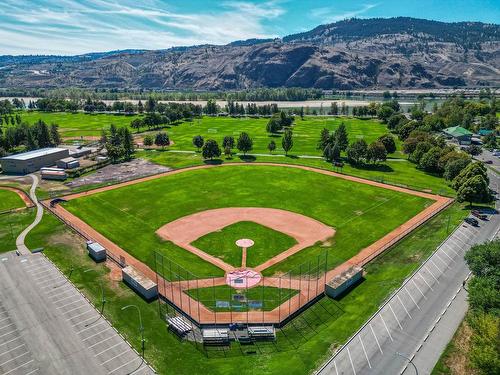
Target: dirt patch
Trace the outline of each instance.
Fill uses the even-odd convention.
[[[470,343],[473,332],[465,319],[460,326],[452,340],[454,345],[454,349],[446,359],[445,362],[446,366],[450,369],[452,375],[474,375],[478,373],[469,366],[468,354],[470,350]]]
[[[100,169],[89,175],[77,178],[66,184],[68,186],[72,188],[86,185],[127,181],[143,177],[166,172],[170,170],[170,168],[164,167],[142,159],[135,159],[126,163],[108,165]]]

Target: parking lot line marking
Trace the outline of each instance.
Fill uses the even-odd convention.
[[[397,295],[396,295],[401,305],[410,319],[412,319],[412,318],[402,301],[398,293]]]
[[[394,341],[391,334],[390,335],[390,331],[389,331],[384,319],[383,318],[383,317],[380,312],[378,315],[379,315],[387,332],[391,341]]]
[[[23,346],[25,346],[25,345],[23,342],[20,346],[19,344],[18,346],[7,351],[0,354],[0,356],[4,355]]]
[[[37,278],[34,278],[35,282],[38,283],[55,282],[55,281],[60,279],[60,276],[58,275],[49,274],[49,275]]]
[[[67,314],[71,312],[79,309],[85,306],[87,304],[85,303],[81,304],[83,305],[78,306],[66,311],[63,311],[64,314]]]
[[[113,357],[101,363],[101,365],[103,365],[123,355],[130,352],[128,351],[130,350],[126,350],[120,353],[121,354],[116,355]]]
[[[79,297],[81,298],[81,295],[79,294],[72,294],[74,295],[67,296],[61,299],[55,301],[51,301],[55,304],[56,304],[62,301],[66,300],[70,298]]]
[[[336,361],[334,359],[334,366],[336,374],[337,375],[339,375],[338,372]]]
[[[15,324],[13,322],[0,328],[0,330],[13,325]]]
[[[31,276],[35,278],[46,273],[48,273],[52,271],[52,270],[47,268],[45,269],[44,269],[40,272],[36,272],[30,273]]]
[[[441,275],[443,272],[435,263],[435,262],[431,259],[429,260],[439,272]]]
[[[354,375],[356,375],[356,370],[355,370],[353,362],[351,356],[350,351],[348,347],[346,347],[348,355],[351,365],[352,369],[353,369]]]
[[[435,253],[435,255],[446,267],[447,268],[452,268],[445,262],[444,261],[441,257],[440,257],[438,253]]]
[[[145,366],[144,367],[141,363],[141,366],[137,369],[128,374],[128,375],[132,375],[143,371],[143,370],[147,370],[148,369],[147,365]]]
[[[67,292],[74,292],[71,290],[65,290],[67,291],[62,291],[58,294],[52,295],[48,295],[52,302],[56,303],[58,301],[54,299],[62,296],[67,296]]]
[[[5,320],[9,319],[9,316],[6,317],[2,319],[0,319],[0,323],[1,322]]]
[[[122,341],[118,342],[118,343],[111,346],[98,353],[93,356],[96,357],[115,347],[121,344],[125,344],[125,342],[123,341]]]
[[[0,344],[0,346],[2,346],[14,341],[20,338],[22,336],[17,336],[17,337],[6,342]]]
[[[380,352],[381,352],[382,356],[383,355],[383,351],[382,350],[379,342],[377,337],[371,324],[370,322],[369,325],[369,326],[374,337]]]
[[[14,330],[2,335],[0,335],[0,338],[6,336],[15,332],[17,332],[17,331],[15,328]]]
[[[430,284],[427,282],[421,273],[420,271],[418,274],[419,277],[420,275],[420,277],[429,288],[432,291],[434,291]]]
[[[29,272],[33,269],[38,268],[40,268],[41,262],[34,263],[32,262],[25,266],[23,266],[23,269],[28,272]]]
[[[403,330],[403,329],[393,309],[390,303],[387,304],[391,311],[401,330]]]
[[[427,300],[427,297],[423,294],[421,290],[416,283],[414,278],[412,278],[412,281],[415,286],[425,300]]]
[[[444,248],[442,252],[442,253],[448,257],[453,263],[456,263],[454,259],[449,256],[446,252],[445,250],[444,252]]]
[[[85,331],[100,325],[103,323],[107,323],[103,320],[102,321],[94,325],[92,325],[88,327],[84,328],[84,329],[77,332],[75,333],[79,334]]]
[[[106,331],[112,328],[113,327],[109,326],[103,330],[96,333],[84,339],[81,340],[84,341],[85,341]]]
[[[74,301],[73,301],[69,303],[62,306],[57,307],[57,309],[60,309],[70,305],[77,302],[81,302],[83,300],[76,300]]]
[[[10,370],[4,374],[2,375],[7,375],[12,372],[31,363],[35,361],[33,359],[17,367]]]
[[[107,373],[110,374],[121,368],[122,368],[127,365],[140,358],[133,358],[133,359],[123,364],[109,372]],[[136,372],[135,370],[134,372]]]
[[[0,363],[0,367],[6,364],[23,356],[30,353],[28,352],[30,351],[27,351],[22,354],[12,358],[2,363]]]
[[[96,311],[92,309],[91,309],[89,310],[88,310],[84,312],[77,315],[73,316],[69,318],[67,318],[67,321],[69,321],[73,319],[88,313],[91,312]]]
[[[111,336],[96,343],[88,347],[90,349],[104,342],[113,338],[117,337],[118,336],[113,336],[115,335]]]
[[[466,241],[465,241],[458,235],[462,233],[456,232],[456,234],[454,238],[455,239],[456,239],[461,242],[465,245],[467,244],[467,238],[464,234],[464,236],[466,239]]]
[[[446,243],[443,245],[446,245],[448,249],[452,251],[455,255],[456,256],[458,256],[458,253],[454,251],[454,249]]]
[[[425,268],[434,279],[436,282],[437,283],[439,284],[439,281],[438,280],[427,266],[426,264],[423,268]]]
[[[33,372],[39,371],[39,368],[37,368],[33,370],[26,374],[24,375],[29,375],[35,373]]]
[[[362,349],[364,353],[366,359],[369,367],[371,369],[372,367],[366,351],[365,348],[365,347],[360,335],[358,335],[359,340],[361,344]]]
[[[74,325],[73,326],[73,327],[77,327],[79,325],[83,323],[84,324],[86,324],[86,322],[90,321],[96,318],[94,317],[96,316],[93,316],[77,323]]]

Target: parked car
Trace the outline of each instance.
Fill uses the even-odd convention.
[[[485,220],[487,219],[487,215],[486,215],[482,213],[478,210],[473,210],[472,209],[471,214],[477,218],[482,219],[480,220]]]
[[[473,226],[479,226],[479,222],[475,218],[467,217],[465,220],[465,222]]]
[[[489,164],[493,164],[492,160],[485,160],[484,163]]]

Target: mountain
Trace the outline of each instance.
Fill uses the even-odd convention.
[[[413,18],[352,19],[319,26],[307,32],[287,36],[281,39],[252,39],[234,42],[227,45],[206,45],[158,50],[127,50],[71,56],[0,56],[0,88],[47,88],[70,87],[97,88],[160,89],[233,90],[262,87],[298,87],[330,89],[391,88],[424,88],[500,86],[500,25],[474,22],[447,23]]]

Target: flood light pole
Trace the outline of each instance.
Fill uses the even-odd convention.
[[[409,361],[409,362],[413,367],[415,371],[415,374],[418,375],[418,370],[416,366],[413,362],[412,359],[401,353],[400,352],[396,352],[395,354],[402,357],[407,360]]]
[[[141,312],[137,305],[130,304],[132,305],[128,305],[121,308],[122,311],[127,309],[130,308],[134,308],[138,311],[139,321],[139,330],[141,334],[141,345],[142,357],[144,361],[145,344],[144,333],[144,325],[143,327]]]

